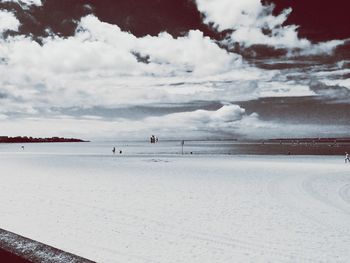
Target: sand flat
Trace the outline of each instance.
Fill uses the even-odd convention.
[[[75,254],[100,262],[276,262],[348,262],[350,257],[350,165],[345,165],[340,157],[282,156],[151,156],[105,156],[87,155],[2,154],[0,160],[1,171],[0,176],[0,224],[3,228]]]

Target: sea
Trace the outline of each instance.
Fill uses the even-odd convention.
[[[296,144],[288,143],[271,143],[230,141],[186,140],[183,142],[180,140],[169,140],[167,141],[162,141],[152,144],[148,141],[99,141],[72,143],[37,143],[15,144],[0,144],[0,153],[4,154],[9,153],[24,153],[47,154],[98,155],[113,155],[112,148],[116,149],[115,155],[133,156],[138,155],[144,156],[151,155],[245,155],[343,155],[347,152],[350,152],[350,144],[339,144],[319,143],[315,144],[305,143]]]

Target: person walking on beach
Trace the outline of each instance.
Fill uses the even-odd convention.
[[[345,154],[345,163],[349,162],[350,164],[350,157],[348,153],[346,151]]]
[[[113,155],[114,155],[116,151],[115,147],[113,147],[112,151]]]

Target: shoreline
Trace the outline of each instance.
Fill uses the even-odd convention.
[[[77,144],[71,143],[35,143],[21,144],[17,143],[3,144],[0,143],[0,154],[16,154],[27,155],[31,154],[38,155],[79,155],[86,156],[90,155],[99,156],[112,156],[116,157],[137,156],[153,156],[157,155],[168,156],[184,156],[188,157],[193,156],[240,156],[238,155],[259,156],[344,156],[346,152],[350,152],[350,145],[343,145],[335,147],[327,145],[313,146],[305,145],[253,144],[217,144],[189,143],[184,145],[183,154],[181,145],[173,143],[166,143],[162,142],[157,145],[150,145],[146,143],[138,144],[112,142],[110,143],[81,143]],[[112,151],[114,147],[117,151],[114,155]]]

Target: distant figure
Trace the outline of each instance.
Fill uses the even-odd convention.
[[[122,154],[122,150],[121,151],[120,149],[119,154]]]
[[[113,147],[112,151],[113,155],[114,155],[116,151],[115,147]]]
[[[348,153],[346,151],[345,153],[345,163],[350,162],[350,158]]]
[[[158,137],[155,137],[155,141],[157,144],[158,140]]]
[[[156,142],[156,139],[154,135],[153,134],[150,138],[150,141],[152,144]]]
[[[21,146],[21,149],[24,150],[24,146]]]

